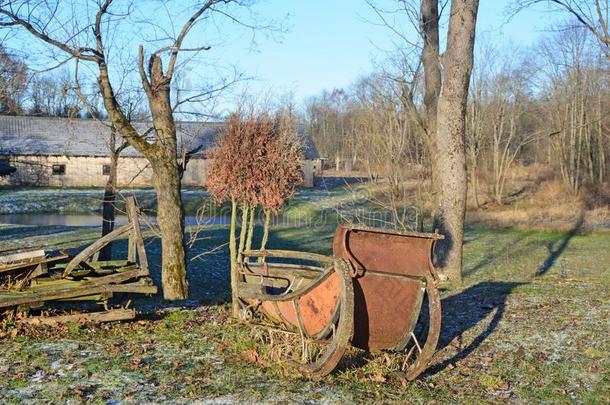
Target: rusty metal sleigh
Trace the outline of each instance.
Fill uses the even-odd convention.
[[[350,346],[374,353],[385,350],[403,351],[405,355],[403,366],[404,375],[407,380],[413,380],[426,369],[434,354],[440,333],[441,313],[440,297],[437,288],[438,276],[431,260],[434,243],[444,237],[438,233],[398,232],[394,230],[339,225],[334,235],[332,256],[285,250],[254,250],[242,252],[237,287],[240,308],[239,317],[249,323],[259,315],[274,324],[326,345],[314,360],[296,365],[306,377],[317,378],[329,374],[336,368]],[[317,264],[294,264],[295,261]]]

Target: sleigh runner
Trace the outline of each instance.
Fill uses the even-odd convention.
[[[435,242],[444,236],[434,233],[404,233],[387,229],[341,226],[337,228],[333,242],[333,257],[296,251],[264,250],[243,252],[239,270],[238,295],[241,307],[240,318],[249,322],[258,314],[288,330],[294,331],[315,341],[327,343],[325,349],[309,363],[298,366],[307,377],[319,377],[329,374],[337,365],[350,346],[373,352],[392,350],[405,352],[404,370],[407,380],[415,379],[426,368],[434,353],[440,332],[441,312],[440,299],[436,285],[438,278],[431,261],[431,254]],[[294,264],[296,261],[316,264]]]

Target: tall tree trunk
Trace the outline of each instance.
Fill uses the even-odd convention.
[[[425,137],[431,165],[431,181],[432,191],[435,201],[438,199],[439,189],[440,185],[439,180],[439,172],[441,168],[438,156],[436,142],[436,138],[438,115],[438,101],[442,83],[441,67],[439,49],[439,19],[438,0],[422,0],[420,9],[422,21],[421,22],[421,27],[424,43],[422,54],[422,62],[424,69],[424,103],[425,111],[424,122],[426,137]]]
[[[188,285],[186,277],[186,268],[184,222],[184,212],[181,198],[179,173],[176,158],[169,157],[164,161],[159,161],[152,165],[154,176],[154,184],[157,196],[157,219],[161,234],[162,256],[162,275],[163,295],[165,299],[170,300],[186,299],[188,295]]]
[[[181,197],[181,185],[180,170],[177,153],[178,152],[176,130],[170,98],[170,80],[164,75],[161,57],[153,55],[149,64],[151,86],[147,91],[149,105],[152,115],[156,144],[162,146],[156,148],[150,155],[149,159],[154,173],[154,182],[157,195],[157,217],[161,233],[162,245],[162,278],[164,298],[168,300],[186,299],[188,295],[188,285],[186,275],[186,249],[184,229],[184,212]]]
[[[478,0],[452,0],[446,51],[443,56],[444,78],[438,104],[436,143],[439,169],[438,178],[439,190],[435,220],[435,226],[446,236],[437,246],[437,262],[449,279],[461,282],[462,260],[465,214],[467,194],[467,179],[465,145],[465,128],[467,97],[473,63],[473,56]]]
[[[177,146],[176,131],[170,99],[170,79],[164,76],[161,59],[155,54],[149,63],[150,85],[143,76],[143,82],[152,116],[155,140],[154,145],[142,138],[120,108],[110,82],[109,74],[105,59],[98,60],[100,74],[98,82],[103,95],[104,104],[117,131],[127,142],[143,154],[150,163],[154,174],[153,182],[157,196],[157,210],[162,246],[162,278],[164,298],[170,300],[186,299],[188,295],[188,285],[186,279],[186,261],[184,231],[184,215],[180,192],[181,185],[177,157]]]
[[[102,207],[102,232],[101,236],[103,237],[113,231],[115,223],[115,206],[116,198],[117,176],[118,159],[120,151],[116,147],[116,132],[113,126],[111,132],[109,146],[111,154],[110,169],[104,192]],[[99,256],[99,261],[108,261],[112,259],[112,242],[101,249]]]

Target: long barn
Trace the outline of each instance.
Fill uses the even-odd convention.
[[[18,185],[64,187],[102,187],[106,184],[110,168],[110,155],[109,148],[110,128],[99,120],[46,117],[0,116],[0,163],[17,169],[9,176],[0,177],[0,185]],[[210,162],[206,157],[206,151],[213,147],[223,127],[223,123],[210,123],[178,122],[177,127],[177,135],[180,151],[197,151],[188,162],[183,178],[183,185],[187,187],[205,186]],[[151,187],[152,170],[145,158],[133,148],[128,147],[120,153],[117,183],[119,187]],[[310,136],[305,131],[299,130],[302,142],[304,158],[303,164],[304,186],[313,187],[315,174],[321,167],[321,161]],[[146,123],[137,125],[143,134],[147,128]]]

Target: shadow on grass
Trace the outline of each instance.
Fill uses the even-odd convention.
[[[457,354],[428,370],[427,374],[435,374],[443,370],[449,365],[465,358],[480,346],[498,326],[504,315],[507,300],[515,287],[529,283],[526,282],[505,282],[485,281],[472,286],[457,294],[447,297],[442,300],[443,317],[440,340],[438,346],[439,350],[450,344],[455,344],[459,349]],[[584,217],[582,213],[579,218],[571,229],[560,238],[549,242],[547,246],[549,253],[546,259],[536,272],[535,277],[544,276],[555,264],[558,259],[565,251],[571,239],[582,229],[584,222]],[[484,330],[465,346],[461,340],[463,333],[477,325],[493,313],[491,320]],[[472,269],[468,273],[474,272],[493,262],[494,258],[514,248],[515,244],[530,236],[529,232],[504,248],[500,254],[496,255],[490,260],[484,259]]]
[[[451,344],[457,344],[459,351],[456,355],[429,369],[426,373],[431,375],[440,372],[448,366],[466,357],[479,347],[497,327],[501,321],[505,311],[507,298],[515,287],[525,284],[521,282],[497,282],[485,281],[472,286],[457,294],[442,299],[443,318],[441,328],[441,334],[437,349],[441,349]],[[465,347],[461,341],[463,333],[479,324],[493,312],[493,317],[485,329],[469,343]]]
[[[577,221],[574,225],[560,240],[551,242],[547,244],[547,248],[550,254],[536,272],[535,276],[543,276],[554,266],[557,260],[563,253],[568,246],[572,238],[580,232],[584,224],[584,213],[581,213]]]
[[[491,264],[499,258],[507,255],[510,253],[515,253],[516,246],[529,239],[529,238],[536,233],[532,231],[520,234],[517,238],[513,239],[508,243],[504,244],[502,248],[496,251],[495,251],[493,255],[486,255],[477,263],[473,266],[469,268],[463,270],[463,276],[468,276],[477,272],[483,268]],[[529,248],[529,244],[522,248],[528,249]]]

